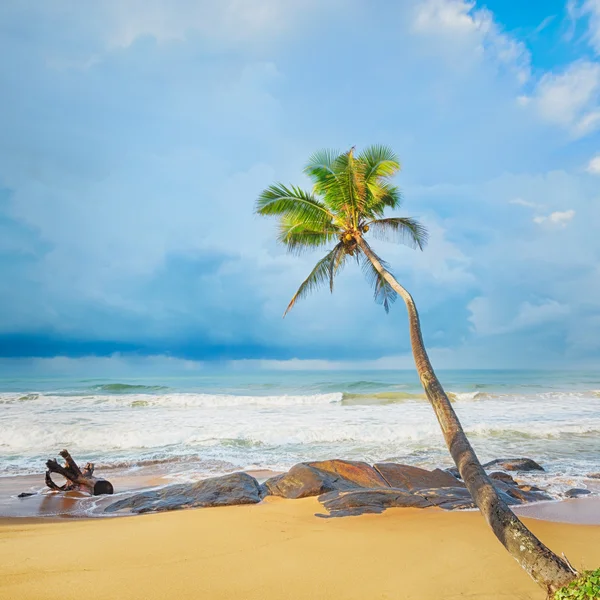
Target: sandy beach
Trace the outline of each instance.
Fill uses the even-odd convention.
[[[0,595],[4,600],[75,599],[215,599],[381,599],[450,600],[456,598],[536,600],[545,596],[495,540],[478,512],[447,513],[439,510],[391,509],[382,514],[324,520],[314,515],[323,509],[316,499],[288,500],[270,498],[259,505],[181,511],[170,513],[121,518],[53,521],[25,519],[0,520]],[[568,524],[529,519],[525,523],[555,551],[564,552],[578,569],[600,565],[600,526]]]

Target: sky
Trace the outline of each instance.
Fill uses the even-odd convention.
[[[254,216],[254,202],[260,191],[275,181],[309,186],[301,171],[309,155],[318,149],[387,144],[398,153],[403,168],[397,179],[405,200],[397,214],[419,218],[430,230],[430,242],[423,252],[375,241],[374,245],[416,300],[434,368],[594,368],[600,355],[600,0],[531,0],[527,2],[444,0],[160,0],[48,1],[20,0],[0,4],[0,373],[88,370],[114,364],[191,371],[217,364],[267,368],[408,368],[411,363],[405,308],[398,301],[388,315],[376,304],[359,268],[347,268],[333,293],[318,291],[282,319],[286,304],[321,254],[290,256],[275,242],[276,222]]]

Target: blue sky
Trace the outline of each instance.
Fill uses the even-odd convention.
[[[257,0],[49,1],[0,3],[0,130],[0,358],[5,372],[26,364],[37,370],[129,360],[195,368],[214,360],[263,367],[333,366],[410,367],[405,309],[398,302],[388,316],[375,303],[359,269],[347,269],[333,295],[324,290],[299,305],[282,321],[284,307],[319,255],[289,256],[275,242],[275,223],[252,215],[256,194],[275,180],[306,185],[301,167],[314,149],[385,143],[397,150],[404,168],[398,178],[405,200],[401,213],[421,219],[431,230],[431,242],[423,253],[385,244],[377,246],[420,307],[425,339],[436,367],[591,367],[600,359],[600,37],[600,1],[467,2],[462,0]]]

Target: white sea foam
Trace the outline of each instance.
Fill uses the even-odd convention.
[[[72,393],[42,392],[38,390],[0,393],[0,475],[43,471],[44,461],[66,446],[81,460],[93,460],[102,464],[135,465],[161,461],[174,473],[182,472],[189,477],[188,462],[199,473],[214,473],[222,469],[254,467],[283,469],[299,461],[337,457],[374,461],[392,459],[432,467],[451,463],[432,408],[416,387],[405,391],[396,386],[381,389],[361,381],[346,396],[340,391],[262,395],[251,394],[178,392],[157,387],[153,394],[140,386],[131,386],[122,393],[107,393],[109,386]],[[486,460],[503,456],[528,455],[543,462],[551,476],[572,476],[597,470],[600,457],[600,398],[592,391],[541,391],[537,393],[484,391],[455,392],[455,408],[481,459]]]

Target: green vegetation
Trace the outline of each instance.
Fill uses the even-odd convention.
[[[389,181],[400,169],[398,158],[389,148],[382,146],[371,146],[355,157],[353,149],[345,153],[324,150],[316,153],[311,157],[304,171],[314,182],[313,192],[308,192],[294,186],[275,184],[263,191],[257,202],[256,209],[259,214],[279,217],[279,241],[286,245],[290,252],[297,254],[336,242],[332,250],[319,261],[293,297],[286,310],[286,314],[294,306],[295,302],[327,282],[332,292],[335,277],[341,270],[349,257],[355,257],[374,289],[375,298],[387,311],[398,295],[368,257],[369,251],[374,253],[364,238],[365,233],[376,239],[399,242],[422,250],[428,238],[426,229],[414,219],[403,217],[382,218],[386,209],[399,209],[401,202],[400,190]]]
[[[558,590],[554,596],[554,600],[596,600],[600,599],[600,568],[593,571],[586,571],[578,578],[566,586]]]

